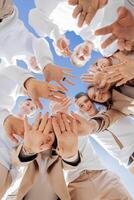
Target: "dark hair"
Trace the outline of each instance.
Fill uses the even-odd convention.
[[[111,96],[107,101],[102,103],[103,102],[97,102],[99,101],[92,100],[93,102],[101,104],[107,107],[107,109],[110,109],[113,103],[112,98]],[[89,85],[87,89],[88,90],[93,87],[95,86],[93,85]],[[114,88],[110,88],[109,91],[112,95],[112,89]]]
[[[23,101],[32,101],[32,99],[30,98],[28,98]]]
[[[75,100],[78,100],[80,97],[85,96],[86,96],[90,99],[87,94],[88,93],[80,92],[79,93],[75,95]]]

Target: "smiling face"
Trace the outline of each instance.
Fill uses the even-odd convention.
[[[71,59],[73,64],[77,66],[84,66],[89,59],[90,59],[93,46],[90,42],[87,41],[77,46],[72,54]]]
[[[90,87],[88,90],[88,94],[89,98],[93,100],[94,101],[98,102],[99,103],[103,103],[108,101],[111,97],[111,93],[109,91],[105,91],[98,89],[97,89],[94,87]]]
[[[32,100],[25,100],[22,104],[21,102],[20,109],[20,113],[24,115],[28,115],[27,116],[34,114],[36,110],[36,107]]]
[[[76,100],[76,103],[79,108],[81,112],[87,113],[89,116],[93,116],[97,114],[97,111],[94,105],[87,96],[82,96]]]

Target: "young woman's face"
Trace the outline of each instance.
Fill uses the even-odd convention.
[[[93,116],[97,114],[97,111],[94,105],[87,96],[84,96],[80,97],[80,98],[76,100],[76,104],[79,106],[80,110],[81,111],[86,113],[90,116]]]
[[[91,87],[90,89],[89,87],[88,94],[89,98],[93,100],[94,101],[101,103],[107,102],[111,97],[111,95],[109,91],[104,92],[103,90],[97,89],[95,87]]]
[[[34,101],[28,100],[24,101],[20,106],[20,112],[23,114],[29,116],[27,115],[31,115],[35,113],[36,109],[36,107],[34,103],[32,102]]]
[[[51,149],[53,144],[55,140],[55,137],[54,132],[50,131],[52,132],[50,132],[44,136],[44,142],[43,142],[46,148],[46,150]]]

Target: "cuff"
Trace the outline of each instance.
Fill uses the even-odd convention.
[[[75,156],[74,156],[70,158],[65,160],[63,159],[62,158],[63,162],[64,162],[69,165],[73,166],[77,166],[81,161],[81,157],[79,151],[78,152]]]

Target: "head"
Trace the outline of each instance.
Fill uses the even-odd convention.
[[[71,56],[71,52],[69,48],[69,44],[70,44],[69,40],[64,36],[62,36],[62,37],[58,39],[56,45],[54,42],[55,49],[57,54],[60,56],[70,57]]]
[[[86,93],[80,92],[82,93],[78,93],[75,97],[75,102],[76,104],[79,108],[80,112],[85,113],[86,113],[90,116],[92,117],[92,116],[96,115],[98,111],[97,110],[94,104],[90,99]]]
[[[30,71],[34,71],[35,73],[40,72],[40,69],[37,63],[37,61],[35,57],[36,56],[33,56],[26,58],[26,62]]]
[[[32,100],[31,99],[27,99],[23,101],[20,105],[20,113],[23,115],[31,116],[32,115],[36,112],[36,107]]]
[[[101,59],[97,60],[96,64],[98,68],[102,69],[108,66],[112,65],[111,59],[110,58],[102,57],[104,58],[99,58]]]
[[[53,131],[50,132],[44,136],[44,144],[46,149],[44,150],[48,150],[53,148],[51,147],[55,148],[56,139],[55,135]]]
[[[76,47],[74,50],[74,51],[71,56],[71,61],[73,65],[79,67],[83,67],[89,60],[90,59],[93,46],[93,44],[91,42],[87,41],[83,42],[85,43],[80,44],[77,46]]]
[[[87,93],[89,98],[93,101],[100,103],[104,103],[110,100],[111,98],[111,92],[109,91],[104,91],[95,87],[96,86],[89,86],[88,88],[88,92]]]

